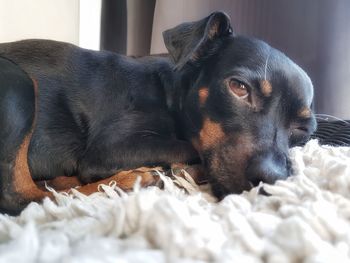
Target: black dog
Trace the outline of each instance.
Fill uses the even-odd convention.
[[[29,201],[38,200],[51,194],[39,189],[33,181],[48,180],[63,176],[76,176],[82,184],[87,184],[117,175],[123,170],[157,166],[167,167],[175,163],[193,164],[201,161],[208,173],[208,179],[215,195],[221,198],[229,193],[237,193],[256,185],[261,181],[272,183],[276,180],[286,178],[290,173],[288,148],[307,138],[315,129],[315,120],[310,108],[313,96],[313,85],[306,73],[283,54],[259,40],[233,35],[228,15],[217,12],[198,22],[185,23],[164,32],[164,39],[172,60],[166,57],[129,58],[109,52],[98,52],[82,49],[69,44],[45,40],[31,40],[0,44],[0,128],[0,210],[12,213],[19,212]]]

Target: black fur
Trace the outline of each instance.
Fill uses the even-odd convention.
[[[260,180],[271,182],[289,175],[288,147],[308,137],[315,129],[314,117],[299,118],[297,112],[304,107],[310,107],[313,95],[311,81],[301,69],[284,55],[261,41],[233,35],[228,15],[217,11],[201,21],[183,24],[164,32],[164,39],[172,59],[165,57],[128,58],[111,52],[98,52],[82,49],[70,44],[46,40],[28,40],[11,43],[0,44],[0,55],[14,62],[38,83],[39,91],[35,127],[29,150],[29,167],[34,180],[50,179],[63,175],[76,175],[85,183],[108,177],[118,171],[145,166],[168,166],[174,163],[195,163],[201,160],[207,169],[214,192],[219,198],[231,192],[239,192],[247,188],[247,181],[255,184]],[[199,139],[205,117],[221,127],[225,135],[220,142],[209,148],[204,149],[195,145],[194,141]],[[15,130],[19,128],[10,126],[7,121],[16,118],[18,109],[10,110],[15,100],[20,99],[28,103],[33,103],[33,95],[15,91],[15,98],[1,97],[1,113],[8,115],[0,120],[0,127]],[[238,100],[224,84],[231,76],[250,87],[251,101],[247,104]],[[237,164],[241,148],[247,146],[238,144],[242,136],[250,137],[251,151]],[[260,90],[260,81],[266,78],[272,85],[272,96],[264,96]],[[204,105],[199,104],[198,90],[205,86],[210,93]],[[1,150],[3,159],[14,150]],[[0,68],[1,77],[6,80],[6,73]],[[260,167],[267,159],[268,167]],[[33,115],[29,110],[27,118],[32,119]],[[6,187],[2,179],[1,192]],[[1,167],[0,179],[5,175]],[[2,135],[2,144],[8,140]],[[19,142],[22,138],[20,134],[16,137]],[[239,172],[238,165],[243,167]]]
[[[16,158],[16,154],[26,135],[30,132],[34,118],[35,104],[35,98],[34,89],[32,81],[25,72],[12,62],[6,59],[0,57],[0,145],[0,211],[11,213],[21,207],[23,208],[27,203],[17,194],[13,184],[14,163]]]

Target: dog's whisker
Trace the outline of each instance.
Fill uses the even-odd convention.
[[[150,130],[140,130],[142,131],[138,131],[134,133],[141,134],[142,134],[142,136],[156,135],[160,135],[160,134],[154,131]]]
[[[267,80],[267,71],[268,63],[270,56],[271,52],[270,51],[266,59],[264,73],[264,80]]]

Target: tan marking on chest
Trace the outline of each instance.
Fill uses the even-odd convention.
[[[268,97],[270,96],[272,92],[272,88],[271,83],[267,80],[263,80],[260,82],[261,88],[261,92],[262,92],[264,96]]]
[[[200,130],[199,137],[200,147],[204,150],[211,148],[217,145],[225,138],[225,134],[220,124],[212,121],[208,118],[205,118],[204,120],[202,129]]]

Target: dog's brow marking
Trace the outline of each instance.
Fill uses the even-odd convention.
[[[262,92],[264,96],[268,97],[270,96],[272,92],[272,88],[271,83],[267,80],[265,79],[260,82],[261,88],[261,92]]]
[[[264,73],[264,81],[263,79],[260,83],[261,87],[261,90],[264,96],[269,97],[271,95],[272,91],[272,87],[271,83],[267,80],[267,69],[270,56],[271,52],[270,51],[267,57],[265,62]]]
[[[208,149],[216,145],[225,137],[225,133],[224,133],[220,124],[212,121],[208,118],[204,118],[203,126],[199,134],[200,143],[203,150],[204,149]]]
[[[306,118],[310,118],[311,116],[311,109],[307,107],[305,107],[301,108],[298,112],[298,117],[306,119]]]
[[[207,87],[204,87],[200,88],[198,93],[199,95],[199,100],[200,106],[203,106],[205,103],[208,97],[209,93],[209,91]]]

